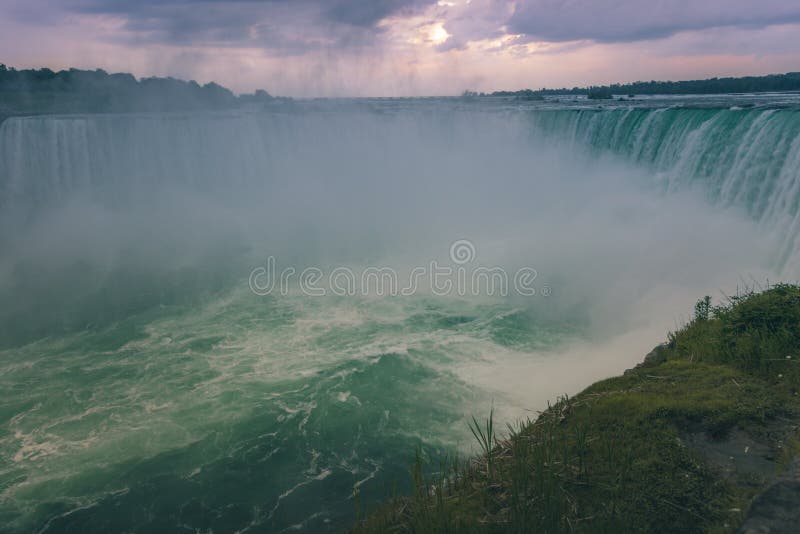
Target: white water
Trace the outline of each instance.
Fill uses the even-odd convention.
[[[783,238],[778,254],[778,262],[796,271],[798,266],[800,211],[800,110],[795,107],[763,108],[695,108],[666,107],[654,109],[638,108],[604,110],[572,110],[541,112],[532,115],[538,129],[565,140],[573,147],[590,147],[597,151],[617,154],[654,172],[655,180],[662,191],[670,192],[699,189],[713,205],[742,208],[756,221]]]

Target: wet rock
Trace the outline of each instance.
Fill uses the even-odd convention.
[[[780,477],[755,499],[748,512],[747,517],[738,532],[742,534],[770,534],[795,533],[800,532],[800,458],[795,458],[789,470]]]

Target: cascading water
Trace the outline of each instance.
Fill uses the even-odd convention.
[[[147,180],[157,184],[177,179],[225,190],[243,183],[251,184],[264,181],[265,176],[280,176],[282,169],[274,167],[276,158],[302,157],[305,149],[315,148],[332,128],[340,135],[365,127],[365,123],[344,125],[328,117],[327,129],[305,116],[263,115],[156,116],[44,117],[10,118],[0,128],[0,201],[7,205],[22,201],[62,195],[76,189],[107,186],[109,182],[141,186]],[[714,204],[743,207],[755,220],[782,227],[782,232],[792,239],[785,244],[786,254],[794,251],[800,201],[800,110],[789,108],[717,108],[667,107],[659,108],[571,109],[537,110],[529,113],[535,133],[550,139],[565,139],[576,151],[586,146],[596,151],[607,151],[653,170],[659,187],[668,192],[700,185]]]
[[[431,456],[456,448],[469,452],[466,418],[495,406],[500,420],[526,416],[550,399],[631,366],[676,323],[699,295],[733,287],[743,277],[792,273],[798,208],[800,114],[792,108],[569,107],[562,105],[479,104],[427,99],[349,103],[303,103],[270,112],[30,117],[6,119],[0,126],[0,502],[0,523],[19,531],[106,530],[339,530],[353,519],[357,503],[367,506],[408,484],[407,468],[418,445]],[[333,294],[312,297],[296,289],[263,295],[252,292],[247,276],[273,255],[279,269],[392,267],[402,274],[432,264],[465,268],[536,269],[535,295],[439,293],[421,286],[411,295]],[[450,246],[465,242],[473,247],[467,257],[452,254]]]
[[[531,115],[538,130],[566,139],[573,147],[590,147],[596,151],[608,151],[652,170],[657,184],[667,192],[696,187],[702,189],[711,203],[726,206],[742,207],[756,220],[773,229],[785,238],[779,253],[779,263],[797,265],[797,254],[800,249],[798,226],[800,222],[800,110],[792,108],[704,108],[668,107],[664,108],[637,108],[606,110],[564,110],[536,112]]]

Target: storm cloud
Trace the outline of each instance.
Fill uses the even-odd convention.
[[[243,0],[225,1],[203,0],[140,0],[135,2],[120,0],[69,0],[56,4],[67,13],[90,15],[110,15],[124,20],[123,28],[136,40],[179,45],[260,47],[279,53],[291,54],[320,47],[343,48],[357,45],[372,44],[381,31],[377,26],[378,22],[392,15],[410,14],[434,4],[436,0]]]
[[[800,61],[800,2],[793,0],[517,0],[1,0],[0,5],[0,61],[16,67],[91,68],[130,72],[140,76],[163,75],[217,82],[247,93],[259,87],[290,96],[371,96],[456,94],[466,89],[490,90],[548,86],[555,87],[652,79],[684,79],[796,71]]]
[[[626,42],[661,38],[685,31],[693,31],[719,27],[759,28],[771,25],[800,22],[800,4],[795,0],[708,0],[528,0],[517,3],[517,9],[508,22],[509,31],[545,41],[558,42],[580,40],[590,40],[600,42]]]
[[[385,28],[380,23],[389,17],[410,17],[422,14],[442,22],[451,37],[440,51],[463,48],[470,42],[496,38],[505,34],[521,36],[528,41],[535,40],[549,42],[586,41],[609,43],[659,39],[681,32],[723,27],[761,28],[772,25],[800,22],[800,4],[795,0],[707,0],[703,2],[688,0],[529,0],[235,0],[35,0],[24,2],[12,0],[10,12],[29,20],[41,14],[42,20],[58,20],[71,15],[110,16],[122,21],[123,38],[141,42],[201,46],[238,46],[262,48],[278,55],[289,55],[317,48],[331,49],[378,45]]]

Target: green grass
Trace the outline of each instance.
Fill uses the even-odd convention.
[[[676,332],[641,365],[622,376],[598,382],[576,396],[561,398],[534,420],[509,427],[505,437],[496,437],[492,411],[484,422],[474,418],[469,425],[483,453],[475,459],[445,461],[433,476],[423,476],[424,464],[419,454],[412,470],[414,495],[393,499],[354,525],[354,532],[731,532],[743,521],[750,502],[774,473],[770,472],[724,472],[719,462],[691,441],[701,435],[710,448],[723,450],[732,433],[775,451],[775,473],[797,451],[798,391],[800,384],[800,287],[780,284],[761,293],[749,292],[729,298],[724,305],[712,307],[709,298],[698,301],[694,320]]]

